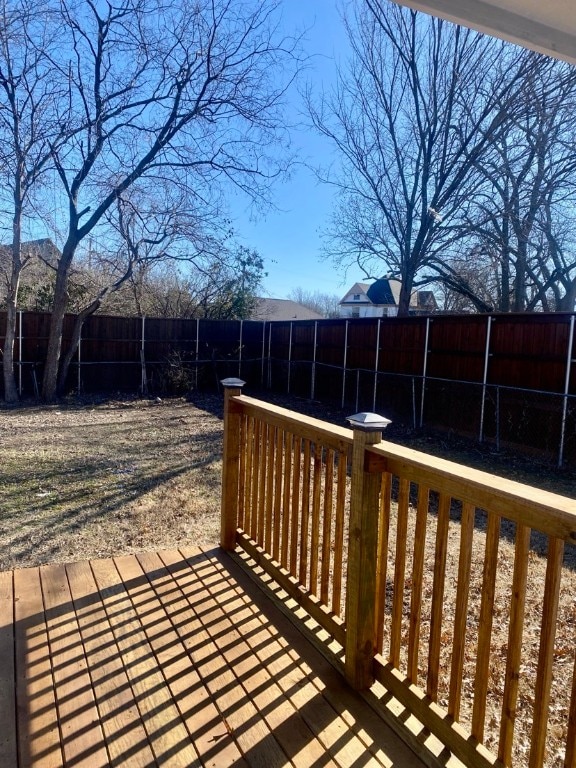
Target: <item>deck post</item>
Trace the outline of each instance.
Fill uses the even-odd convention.
[[[224,430],[222,476],[220,545],[224,550],[233,551],[236,545],[236,534],[238,519],[238,502],[240,443],[240,428],[241,416],[239,412],[231,408],[232,398],[241,395],[245,382],[237,378],[228,378],[221,381],[225,393],[224,412]]]
[[[345,672],[348,683],[357,690],[369,688],[374,683],[373,662],[377,646],[376,609],[376,596],[377,552],[381,473],[370,473],[365,470],[366,447],[381,442],[383,429],[390,421],[374,413],[360,413],[347,419],[353,429],[353,438],[348,564],[346,603],[346,625]]]

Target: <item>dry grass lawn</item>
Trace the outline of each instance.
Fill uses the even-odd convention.
[[[219,522],[222,422],[218,417],[183,400],[155,401],[134,400],[50,407],[28,407],[0,410],[0,570],[57,562],[63,562],[194,543],[203,544],[217,542]]]

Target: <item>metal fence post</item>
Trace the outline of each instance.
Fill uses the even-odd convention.
[[[563,460],[565,437],[566,424],[571,371],[573,351],[574,331],[575,318],[572,314],[570,321],[570,329],[567,354],[566,373],[565,378],[563,402],[561,428],[561,434],[558,461],[558,467],[561,468]]]
[[[492,316],[488,316],[487,321],[487,326],[485,350],[482,395],[480,421],[479,443],[483,442],[485,407],[489,358],[491,331],[491,327],[493,319]]]
[[[376,410],[377,391],[378,379],[379,357],[380,332],[381,330],[381,318],[378,318],[377,327],[377,334],[375,356],[374,380],[373,397],[373,410]]]
[[[272,331],[273,325],[269,322],[268,331],[268,372],[267,385],[268,389],[272,389],[272,360],[271,356],[272,342]]]
[[[420,428],[423,428],[423,421],[425,397],[425,391],[427,368],[427,361],[429,337],[430,318],[426,317],[426,325],[425,344],[423,364],[422,385],[420,411]]]
[[[265,367],[266,347],[265,343],[266,337],[266,321],[262,321],[262,346],[261,357],[262,355],[261,364],[261,387],[263,390],[264,386]]]
[[[347,357],[348,341],[348,334],[349,322],[347,319],[345,322],[345,334],[344,347],[343,362],[342,385],[342,394],[341,407],[344,408],[345,402],[346,376]]]
[[[292,352],[292,340],[293,324],[291,321],[290,324],[289,343],[288,366],[287,389],[287,393],[290,394],[291,376]]]
[[[77,390],[79,396],[81,393],[81,371],[82,359],[81,355],[82,335],[82,330],[81,328],[78,341],[77,354],[77,362],[78,366],[77,377]]]
[[[148,393],[148,387],[145,354],[145,315],[142,316],[141,331],[140,362],[141,362],[141,393],[144,398]]]
[[[240,435],[241,415],[238,409],[233,407],[233,398],[241,395],[245,382],[236,378],[228,378],[221,381],[225,393],[224,412],[224,431],[222,473],[221,517],[220,546],[224,549],[230,551],[235,549],[239,502],[238,495],[239,485]]]
[[[242,359],[243,334],[243,321],[242,319],[238,322],[240,323],[239,332],[239,338],[238,359],[238,377],[241,377]]]
[[[315,321],[314,326],[314,335],[313,354],[313,358],[311,376],[311,400],[315,400],[315,391],[316,369],[316,359],[317,341],[317,337],[318,321]]]
[[[22,395],[22,367],[23,363],[22,359],[23,339],[23,312],[19,310],[19,349],[18,368],[19,372],[18,383],[18,393],[21,398]]]

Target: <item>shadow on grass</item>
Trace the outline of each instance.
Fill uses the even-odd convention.
[[[29,432],[24,440],[13,433],[4,453],[0,490],[0,569],[83,556],[77,549],[87,529],[97,548],[99,535],[109,550],[117,536],[118,548],[146,540],[151,530],[170,535],[170,527],[190,512],[187,495],[196,496],[200,516],[214,505],[215,484],[219,476],[218,463],[221,457],[222,431],[220,424],[202,423],[202,429],[195,429],[195,412],[163,413],[160,421],[147,423],[146,412],[139,411],[136,418],[116,418],[113,408],[108,421],[65,423]],[[142,506],[138,501],[157,490]]]

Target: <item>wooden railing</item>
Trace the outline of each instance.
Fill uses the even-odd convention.
[[[221,543],[229,551],[239,546],[280,583],[345,649],[345,677],[359,690],[379,680],[404,712],[403,721],[413,714],[420,725],[411,729],[418,744],[418,728],[427,729],[468,766],[576,766],[576,676],[574,672],[576,607],[576,501],[385,442],[378,430],[336,427],[241,395],[239,385],[226,389]]]

